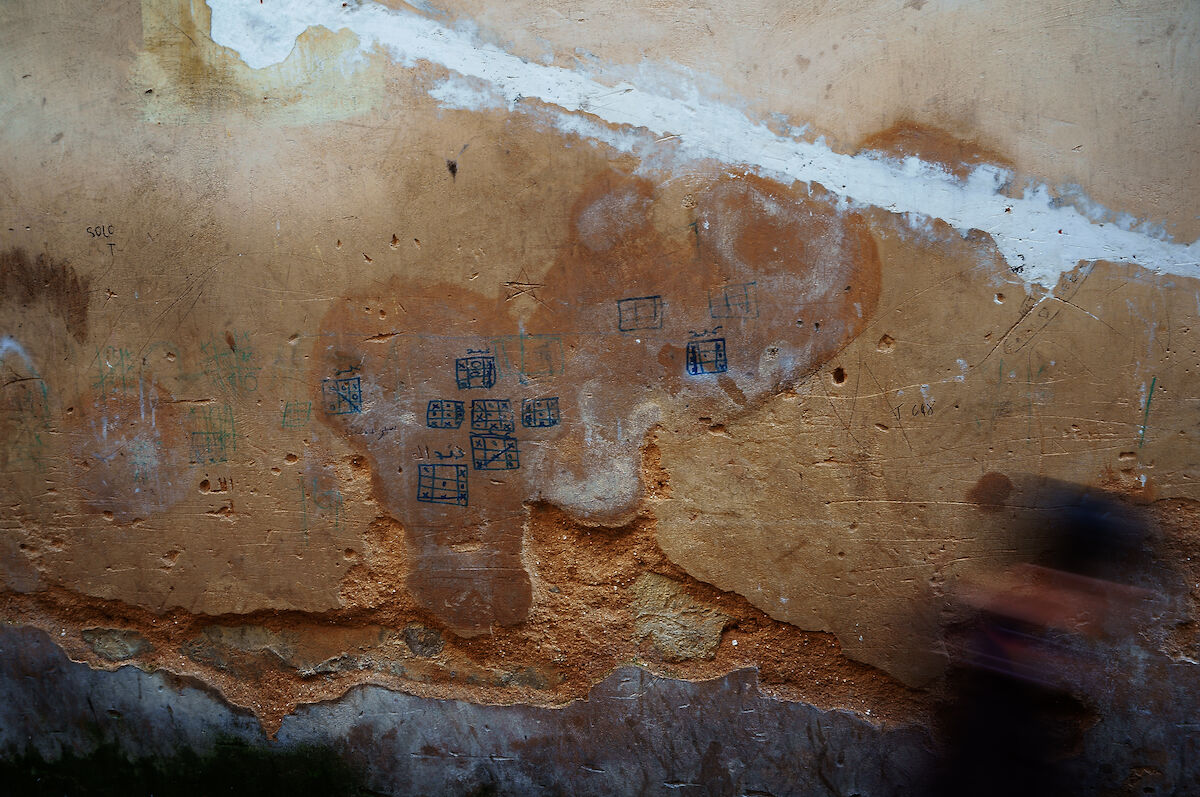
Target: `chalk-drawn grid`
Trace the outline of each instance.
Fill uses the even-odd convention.
[[[5,415],[13,414],[35,420],[50,421],[50,407],[48,399],[48,389],[41,377],[33,376],[10,381],[4,387],[3,395],[5,400],[0,410]]]
[[[709,304],[710,316],[715,319],[738,318],[758,318],[758,310],[755,281],[748,283],[727,285],[709,291]]]
[[[489,355],[471,356],[455,359],[455,373],[456,381],[458,389],[490,389],[495,385],[497,373],[495,357]]]
[[[125,392],[138,384],[135,360],[131,352],[123,347],[107,346],[102,354],[98,348],[96,357],[98,378],[91,386],[102,397],[112,394]]]
[[[514,416],[508,399],[478,399],[472,401],[471,414],[471,429],[475,432],[513,432],[515,428]]]
[[[36,376],[11,383],[3,392],[4,404],[0,406],[0,418],[9,418],[14,422],[16,429],[0,451],[0,470],[27,465],[39,472],[45,471],[47,462],[45,440],[42,435],[44,431],[48,440],[52,430],[47,387],[41,378]]]
[[[258,389],[258,375],[263,368],[254,364],[254,352],[249,343],[249,333],[242,332],[235,335],[230,335],[225,342],[216,341],[202,342],[200,347],[203,360],[203,370],[217,388],[253,392]]]
[[[618,327],[620,331],[634,331],[656,329],[661,329],[663,322],[663,303],[660,295],[641,297],[635,297],[618,300]]]
[[[230,452],[236,452],[236,432],[232,408],[227,405],[220,408],[194,408],[190,411],[191,423],[191,431],[190,435],[192,462],[200,464],[211,464],[227,462]]]
[[[361,378],[357,376],[343,378],[327,378],[322,380],[322,389],[325,413],[331,415],[361,414],[362,408]]]
[[[301,429],[307,426],[311,418],[312,403],[307,401],[287,400],[282,411],[281,428],[286,429]]]
[[[524,399],[522,405],[522,426],[529,428],[542,428],[556,426],[560,422],[559,401],[558,397],[548,397],[550,398]]]
[[[156,439],[152,442],[147,440],[135,439],[129,441],[126,446],[126,452],[132,465],[134,482],[146,483],[155,472],[159,464],[158,449],[160,445],[160,441]]]
[[[419,502],[468,506],[467,466],[458,464],[418,464],[418,485],[417,498]]]
[[[46,468],[45,442],[40,431],[49,429],[40,424],[29,424],[19,427],[0,453],[0,470],[23,470],[25,465],[38,472],[44,472]]]
[[[522,383],[563,373],[565,369],[565,360],[561,336],[552,334],[521,334],[493,338],[494,349],[498,356],[497,364],[502,374],[515,374]]]
[[[689,342],[686,351],[686,369],[688,374],[694,375],[717,374],[727,372],[727,361],[725,339],[720,337],[711,339]]]
[[[429,400],[427,405],[426,424],[427,428],[450,429],[459,429],[463,421],[465,413],[464,402],[455,400],[441,399]]]
[[[477,470],[509,470],[519,468],[519,456],[516,438],[507,435],[491,434],[472,434],[470,438],[473,466]]]

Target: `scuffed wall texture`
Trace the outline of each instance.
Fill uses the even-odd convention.
[[[526,730],[551,737],[573,722],[622,724],[621,700],[644,700],[650,736],[604,747],[604,735],[579,735],[580,766],[628,768],[627,780],[579,780],[567,789],[634,792],[717,783],[717,793],[886,793],[916,785],[936,745],[931,709],[945,687],[945,627],[959,617],[958,585],[1038,554],[1050,501],[1063,490],[1107,490],[1150,528],[1142,585],[1158,597],[1139,635],[1095,643],[1090,730],[1079,759],[1098,789],[1186,791],[1194,776],[1199,541],[1200,233],[1200,7],[1191,2],[938,2],[670,4],[143,1],[109,4],[10,2],[0,9],[0,482],[5,676],[9,751],[88,751],[89,734],[43,743],[53,709],[19,684],[27,660],[72,689],[127,695],[134,680],[160,679],[197,724],[244,739],[332,743],[311,729],[353,710],[443,712],[448,704],[505,728],[494,749],[449,729],[437,755],[522,756],[510,743]],[[424,748],[389,736],[385,719],[338,742],[385,792],[415,774],[379,763]],[[566,758],[534,744],[528,766],[455,774],[444,787],[537,791]],[[631,750],[673,737],[672,700],[709,702],[676,772]],[[745,735],[765,734],[775,756],[849,755],[848,770],[754,766]],[[753,727],[720,712],[740,700],[772,716]],[[134,745],[109,723],[99,736]]]

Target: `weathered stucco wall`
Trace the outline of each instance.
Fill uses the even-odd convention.
[[[1150,529],[1144,585],[1161,598],[1141,635],[1105,642],[1103,678],[1123,686],[1093,701],[1095,728],[1081,760],[1101,761],[1137,706],[1167,706],[1096,787],[1181,789],[1196,773],[1195,727],[1200,475],[1197,404],[1200,231],[1200,6],[1190,2],[938,2],[647,4],[145,1],[139,4],[7,3],[0,11],[0,209],[0,563],[9,696],[4,744],[53,756],[47,707],[24,680],[21,661],[43,662],[50,682],[116,695],[157,671],[201,724],[244,739],[285,731],[313,743],[314,715],[377,699],[428,712],[434,742],[449,698],[507,728],[490,756],[521,756],[505,739],[570,721],[623,722],[606,704],[621,678],[646,679],[647,723],[669,729],[665,705],[682,693],[723,707],[748,688],[779,723],[841,723],[819,747],[904,760],[890,776],[847,783],[806,765],[762,775],[762,791],[884,791],[919,782],[948,659],[943,630],[959,616],[958,585],[1037,554],[1052,496],[1100,488],[1124,500]],[[729,775],[751,748],[704,741],[759,732],[716,713],[693,717],[696,778],[739,794],[756,782]],[[646,791],[679,775],[585,736],[599,758],[642,773],[630,781],[576,781],[575,789]],[[528,770],[456,776],[448,787],[530,790],[565,760],[531,747]],[[385,791],[416,774],[379,763],[410,742],[383,749],[356,736],[345,747]],[[777,742],[776,756],[821,756]],[[102,738],[133,744],[105,719]],[[447,729],[442,750],[471,745]]]

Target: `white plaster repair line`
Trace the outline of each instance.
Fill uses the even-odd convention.
[[[913,157],[899,161],[867,153],[848,155],[833,151],[822,140],[806,141],[776,134],[735,108],[703,97],[693,85],[681,85],[675,96],[643,90],[625,81],[611,86],[572,69],[533,63],[411,11],[390,9],[371,1],[347,4],[333,0],[273,0],[267,4],[243,0],[206,0],[212,11],[211,39],[237,53],[250,68],[260,69],[285,61],[301,33],[313,26],[356,33],[363,52],[377,46],[406,67],[425,60],[486,84],[512,108],[528,97],[575,114],[589,114],[612,125],[645,129],[652,137],[678,137],[683,158],[712,159],[790,181],[816,182],[852,203],[940,219],[961,232],[976,229],[989,233],[1013,271],[1027,282],[1053,289],[1062,273],[1083,262],[1102,260],[1134,263],[1155,271],[1200,279],[1200,240],[1187,245],[1160,238],[1126,224],[1094,222],[1073,207],[1056,204],[1046,185],[1032,185],[1017,199],[1000,193],[1010,173],[992,165],[979,166],[962,182],[938,166]],[[601,126],[576,125],[572,131],[589,130],[595,138],[608,138]],[[474,103],[486,105],[483,93],[476,93]]]

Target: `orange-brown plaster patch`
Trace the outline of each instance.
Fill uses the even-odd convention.
[[[529,501],[548,501],[588,524],[626,523],[644,492],[636,466],[647,431],[667,415],[689,424],[698,412],[719,423],[793,386],[828,360],[861,330],[876,307],[880,262],[863,219],[759,177],[714,176],[682,203],[671,186],[605,171],[582,190],[571,215],[570,235],[554,265],[539,278],[506,283],[506,290],[487,295],[455,284],[391,284],[373,297],[347,299],[324,318],[316,360],[314,406],[324,407],[323,420],[370,458],[376,499],[403,527],[410,557],[407,584],[419,603],[463,637],[524,621],[533,593],[521,550]],[[380,347],[381,332],[362,328],[362,306],[404,319]],[[530,424],[523,401],[556,400],[558,419],[551,425]],[[474,414],[505,400],[502,416],[481,422]],[[455,423],[429,421],[434,413],[458,412]],[[339,383],[362,394],[348,400],[335,392]],[[470,363],[492,370],[475,381]],[[802,311],[810,323],[795,323]]]
[[[1010,169],[1014,166],[1007,158],[972,141],[962,140],[942,130],[906,120],[899,122],[891,127],[867,136],[860,144],[859,151],[875,151],[897,157],[917,157],[927,162],[939,164],[952,174],[964,180],[974,168],[982,164],[992,164]]]

